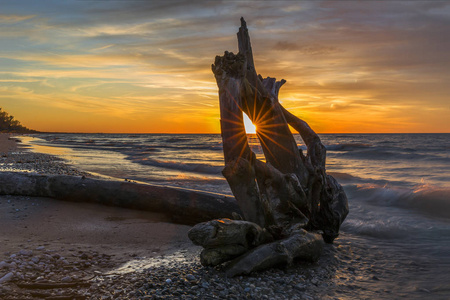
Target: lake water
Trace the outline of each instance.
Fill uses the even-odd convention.
[[[335,297],[345,299],[399,299],[450,299],[450,210],[450,134],[326,134],[320,136],[327,149],[327,169],[344,187],[349,199],[350,213],[341,228],[341,234],[327,254],[333,256],[336,275],[330,286]],[[221,173],[224,162],[220,135],[150,134],[40,134],[22,138],[24,142],[31,145],[35,151],[54,154],[62,157],[80,169],[108,176],[216,192],[227,194],[231,192]],[[250,147],[260,159],[264,158],[256,136],[249,135]],[[299,136],[296,136],[299,147],[306,149]]]

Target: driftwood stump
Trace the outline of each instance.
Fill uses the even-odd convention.
[[[219,90],[221,125],[225,163],[223,174],[231,188],[243,215],[234,214],[236,220],[220,219],[198,224],[191,229],[189,237],[194,243],[205,248],[200,256],[203,265],[216,265],[227,262],[226,271],[229,276],[248,273],[281,264],[288,264],[297,258],[314,261],[318,259],[323,247],[323,241],[330,243],[338,236],[340,226],[348,213],[347,198],[343,189],[333,177],[325,173],[326,150],[319,137],[307,124],[286,110],[278,101],[278,93],[285,80],[278,81],[274,78],[264,78],[256,73],[248,30],[242,17],[238,35],[239,54],[235,54],[226,51],[223,56],[216,56],[212,69],[216,79]],[[246,113],[256,126],[256,131],[267,162],[257,160],[248,143],[243,121],[243,113]],[[298,147],[288,125],[298,131],[307,147],[306,156]]]

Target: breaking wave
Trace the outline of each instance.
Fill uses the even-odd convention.
[[[428,185],[418,186],[414,189],[410,189],[375,185],[370,184],[344,186],[349,198],[350,213],[341,227],[343,232],[385,240],[402,239],[407,239],[411,242],[422,244],[432,240],[448,239],[450,235],[450,201],[449,197],[450,189]]]
[[[381,206],[392,206],[401,208],[410,209],[429,215],[450,219],[450,188],[427,185],[418,186],[413,189],[374,185],[370,184],[364,184],[360,185],[348,187],[347,186],[348,194],[372,205]]]

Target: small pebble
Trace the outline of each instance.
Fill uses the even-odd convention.
[[[68,282],[72,282],[73,281],[72,277],[68,276],[64,277],[61,279],[61,282],[67,283]]]
[[[186,278],[187,280],[193,282],[191,281],[196,281],[197,280],[195,276],[191,274],[187,274],[189,275],[186,275]]]

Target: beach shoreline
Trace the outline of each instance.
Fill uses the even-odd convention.
[[[24,283],[49,283],[53,284],[70,283],[84,283],[86,287],[52,289],[48,296],[75,296],[87,299],[146,299],[150,296],[160,299],[197,299],[202,297],[240,299],[316,299],[320,291],[316,285],[330,279],[333,273],[326,268],[314,275],[315,264],[302,265],[301,270],[291,269],[288,274],[282,269],[272,269],[245,277],[227,278],[220,268],[210,268],[201,266],[199,259],[201,248],[192,244],[186,235],[191,226],[170,223],[168,218],[162,214],[89,203],[75,203],[46,198],[4,195],[0,199],[0,228],[4,229],[0,234],[0,299],[32,299],[33,290],[18,287]],[[38,153],[31,154],[7,134],[1,134],[0,139],[6,159],[10,159],[11,169],[20,172],[29,172],[34,169],[39,169],[41,173],[85,174],[66,165],[56,157]],[[40,165],[22,166],[24,158],[41,160]],[[328,256],[322,263],[327,261],[333,257]],[[6,145],[5,140],[11,141]]]
[[[201,266],[199,259],[201,247],[193,245],[186,235],[191,226],[175,224],[162,214],[90,203],[77,203],[37,197],[2,195],[0,201],[0,299],[32,299],[36,292],[32,289],[22,288],[23,284],[74,284],[72,288],[55,288],[41,295],[49,297],[78,297],[82,299],[148,299],[154,297],[161,299],[197,299],[202,297],[240,299],[244,298],[279,299],[316,299],[319,291],[316,285],[332,275],[327,270],[313,276],[316,265],[304,265],[300,273],[292,269],[288,276],[283,269],[272,269],[249,276],[228,279],[219,268],[209,268]],[[56,157],[50,155],[30,152],[22,148],[10,134],[0,134],[3,158],[10,166],[7,171],[29,172],[39,168],[39,173],[75,174],[80,176],[85,173],[66,165]],[[40,160],[39,165],[21,166],[27,160]],[[280,290],[280,277],[284,281]]]
[[[191,243],[187,236],[188,226],[170,223],[167,217],[161,214],[88,203],[73,203],[46,198],[2,195],[0,199],[0,270],[0,279],[12,272],[15,277],[0,283],[0,295],[8,297],[14,294],[26,296],[11,283],[15,280],[32,281],[44,273],[26,269],[26,271],[10,266],[15,259],[22,258],[26,261],[34,257],[45,254],[58,255],[62,257],[70,257],[81,252],[97,253],[109,258],[107,263],[81,273],[74,272],[75,278],[90,277],[94,271],[104,274],[137,257],[146,258],[169,255],[181,250],[189,260],[198,254],[198,248]],[[0,133],[0,152],[5,160],[9,156],[13,156],[15,152],[23,150],[11,134]],[[59,281],[62,275],[57,272],[48,278],[44,276],[46,280]],[[33,256],[21,255],[21,253],[34,252]],[[18,171],[23,171],[22,167],[18,167]],[[9,168],[14,169],[14,165]]]
[[[191,226],[175,224],[162,214],[90,203],[77,203],[37,197],[2,195],[0,199],[0,235],[0,299],[33,299],[34,290],[20,287],[24,284],[83,284],[70,288],[54,288],[42,295],[49,297],[79,297],[83,299],[148,299],[150,295],[159,299],[196,299],[203,297],[239,299],[243,298],[292,299],[315,299],[311,295],[319,292],[313,285],[321,281],[318,276],[310,277],[311,268],[307,267],[302,274],[291,273],[281,289],[275,280],[286,276],[282,269],[270,270],[247,277],[228,279],[220,269],[202,267],[199,261],[201,247],[193,245],[186,235]],[[3,159],[9,166],[6,171],[31,172],[38,170],[40,174],[90,175],[67,165],[57,157],[39,153],[32,153],[23,147],[9,134],[0,134]]]

